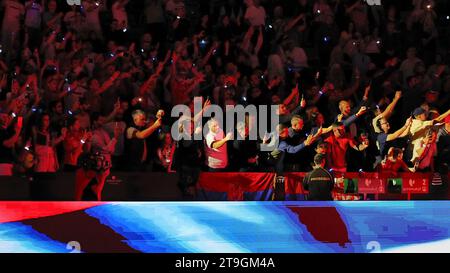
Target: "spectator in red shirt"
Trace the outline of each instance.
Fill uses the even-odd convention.
[[[349,137],[346,133],[345,127],[343,123],[338,122],[333,124],[333,134],[323,141],[328,144],[329,153],[328,154],[327,162],[330,168],[331,168],[335,171],[342,172],[346,172],[347,170],[346,154],[349,146],[354,149],[358,151],[363,151],[368,147],[367,143],[363,143],[359,145],[357,143],[353,138]]]
[[[383,160],[380,166],[380,171],[384,174],[390,175],[392,177],[398,176],[397,175],[400,170],[402,170],[405,172],[410,172],[410,171],[407,165],[403,160],[403,150],[398,148],[391,147],[387,155],[385,160]]]

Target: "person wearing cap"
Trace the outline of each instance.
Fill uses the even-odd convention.
[[[415,163],[420,156],[420,150],[422,149],[423,141],[426,136],[429,127],[433,126],[437,122],[442,122],[446,117],[450,115],[450,110],[447,110],[446,112],[435,119],[431,120],[427,120],[428,114],[423,108],[419,107],[414,110],[412,114],[414,118],[412,122],[410,130],[412,151],[413,151],[411,161]]]
[[[332,191],[334,187],[334,178],[332,174],[328,172],[325,168],[326,156],[322,154],[317,154],[314,158],[314,170],[308,173],[305,177],[303,181],[303,188],[309,192],[308,196],[308,200],[313,201],[332,201]]]

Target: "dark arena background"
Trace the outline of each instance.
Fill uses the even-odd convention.
[[[264,254],[266,259],[248,261],[256,269],[281,267],[279,260],[272,266],[271,254],[332,253],[450,253],[450,193],[449,189],[450,139],[450,1],[438,0],[153,0],[138,1],[122,0],[0,0],[0,253],[65,253],[242,254],[247,255]],[[168,272],[192,269],[212,270],[219,262],[209,264],[174,256],[168,260]],[[223,260],[230,271],[248,267],[247,260]]]

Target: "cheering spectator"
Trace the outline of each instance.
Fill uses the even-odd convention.
[[[381,156],[384,157],[389,149],[390,148],[388,143],[392,142],[398,138],[402,138],[407,136],[411,127],[412,123],[412,118],[409,118],[406,122],[404,126],[395,132],[390,134],[389,133],[390,128],[391,128],[389,123],[386,119],[382,118],[380,118],[377,122],[377,128],[382,132],[377,135],[377,145]]]
[[[427,112],[422,108],[420,107],[415,109],[413,113],[414,119],[413,119],[410,131],[411,137],[411,146],[413,152],[411,162],[416,165],[420,157],[421,151],[425,142],[424,141],[426,137],[428,138],[427,143],[429,143],[430,137],[433,135],[427,135],[427,132],[430,132],[430,127],[436,122],[442,122],[446,117],[450,115],[450,110],[449,110],[435,119],[433,120],[427,120]]]
[[[61,134],[59,137],[50,131],[50,117],[48,114],[44,114],[40,117],[38,126],[33,127],[33,142],[34,152],[37,157],[37,162],[35,166],[35,171],[39,173],[55,173],[59,169],[59,165],[55,150],[55,146],[64,141],[67,131],[66,127],[61,129]]]
[[[258,156],[259,150],[258,144],[256,140],[250,140],[249,137],[250,130],[248,122],[239,122],[237,125],[238,138],[233,141],[233,157],[232,161],[235,170],[239,170],[241,172],[251,172],[257,171],[258,167]]]
[[[163,134],[163,142],[162,146],[157,149],[157,153],[159,161],[158,163],[162,168],[162,170],[167,171],[168,171],[170,166],[171,166],[173,156],[174,148],[174,144],[172,138],[170,134],[166,133],[167,134]]]
[[[128,141],[128,153],[126,159],[128,163],[130,168],[137,171],[141,171],[145,170],[145,165],[148,155],[148,150],[147,143],[146,139],[162,126],[162,122],[161,120],[164,113],[162,110],[158,112],[157,116],[157,120],[150,126],[148,124],[145,113],[140,110],[135,110],[132,114],[134,124],[126,130],[126,138]]]
[[[345,131],[344,123],[333,123],[333,133],[329,137],[324,140],[328,145],[329,151],[327,159],[327,163],[330,168],[334,171],[344,173],[347,171],[347,167],[346,154],[349,146],[357,151],[362,151],[368,147],[367,143],[363,143],[358,145],[354,139],[349,136]]]
[[[195,185],[197,182],[201,168],[201,151],[202,146],[201,142],[193,139],[194,135],[194,122],[190,119],[184,119],[179,126],[179,133],[187,137],[180,139],[177,143],[175,152],[173,158],[172,166],[179,174],[179,178],[178,185],[183,195],[190,198],[194,197],[195,193]]]
[[[77,168],[78,161],[78,157],[80,156],[83,151],[83,147],[86,142],[91,138],[92,134],[82,130],[80,125],[80,121],[77,118],[69,120],[68,124],[68,128],[64,142],[65,155],[64,160],[64,171],[69,172],[74,172]]]
[[[227,142],[233,140],[233,133],[230,132],[225,136],[223,131],[220,127],[218,121],[215,119],[211,119],[208,122],[209,133],[206,135],[205,146],[205,150],[207,162],[208,167],[211,172],[218,172],[225,171],[228,165],[228,159]]]
[[[410,170],[407,165],[403,160],[403,152],[401,149],[397,148],[390,148],[386,155],[385,159],[381,162],[380,169],[381,173],[388,175],[390,177],[397,177],[400,170],[402,170],[405,172],[410,172]]]

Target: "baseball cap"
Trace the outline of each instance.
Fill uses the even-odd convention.
[[[426,113],[425,109],[424,109],[420,107],[416,108],[413,112],[413,116],[416,116]]]

